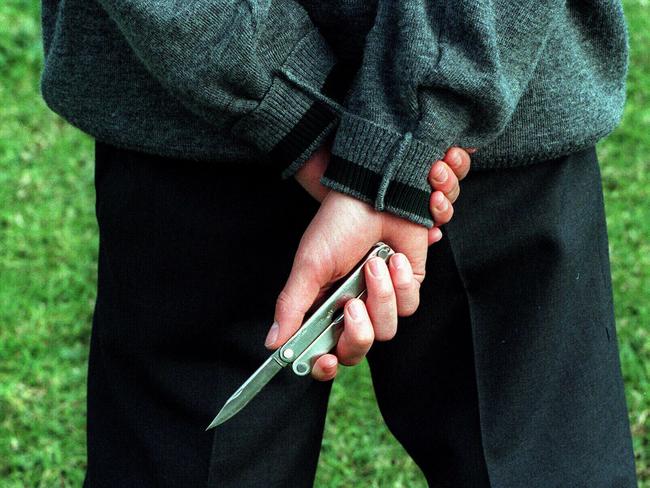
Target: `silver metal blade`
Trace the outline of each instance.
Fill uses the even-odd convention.
[[[230,397],[206,430],[213,428],[223,423],[235,415],[244,408],[265,385],[284,367],[279,360],[279,352],[275,352],[244,382],[234,394]]]

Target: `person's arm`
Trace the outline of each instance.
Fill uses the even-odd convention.
[[[429,212],[430,188],[426,180],[430,167],[451,146],[480,148],[498,136],[508,123],[534,72],[550,31],[556,27],[555,19],[566,7],[562,1],[460,0],[443,2],[379,0],[375,24],[367,36],[362,65],[344,102],[346,110],[341,116],[332,148],[332,156],[322,181],[326,186],[370,203],[378,210],[385,210],[429,227],[433,224]]]
[[[257,0],[253,1],[201,0],[182,2],[171,0],[98,0],[148,71],[176,98],[213,125],[230,131],[264,153],[269,153],[281,169],[303,163],[331,132],[337,123],[337,101],[343,98],[341,87],[349,86],[351,75],[338,60],[300,3],[292,0]]]
[[[408,315],[418,309],[420,284],[424,278],[427,246],[426,228],[433,224],[429,210],[432,189],[426,179],[432,165],[450,146],[480,147],[498,136],[509,121],[534,72],[557,15],[565,8],[563,2],[463,0],[444,2],[379,0],[376,22],[366,40],[363,64],[345,101],[332,149],[332,155],[321,182],[334,190],[328,193],[302,238],[287,282],[276,303],[275,322],[266,345],[276,349],[299,327],[306,312],[320,293],[339,277],[346,274],[372,243],[382,239],[407,259],[401,269],[390,268],[377,276],[367,269],[368,299],[356,319],[348,308],[362,303],[351,300],[346,304],[345,327],[335,355],[325,355],[314,364],[313,376],[326,381],[336,374],[337,357],[346,364],[357,362],[368,350],[373,340],[387,340],[394,334],[398,316]]]
[[[446,152],[443,159],[434,163],[428,175],[428,180],[433,192],[431,196],[429,209],[434,222],[435,226],[428,231],[428,241],[429,245],[439,241],[443,237],[440,227],[448,223],[453,215],[453,206],[460,193],[460,182],[470,171],[472,149],[465,149],[453,147]],[[312,197],[321,202],[331,190],[320,182],[331,157],[331,148],[329,143],[324,143],[294,175],[295,179]]]

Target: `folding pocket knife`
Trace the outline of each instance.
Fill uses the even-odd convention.
[[[333,291],[304,322],[300,329],[281,347],[272,354],[230,397],[206,430],[213,428],[234,416],[246,406],[277,373],[290,364],[294,373],[300,376],[308,375],[317,359],[335,347],[343,329],[344,321],[343,307],[350,298],[364,298],[366,293],[365,275],[363,269],[366,262],[376,256],[387,261],[394,252],[387,244],[378,241],[351,272],[339,281],[340,285],[336,286]]]

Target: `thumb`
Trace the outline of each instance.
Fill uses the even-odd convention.
[[[294,261],[290,275],[283,289],[277,298],[273,323],[265,341],[265,346],[269,349],[276,349],[285,343],[302,324],[305,315],[319,295],[322,288],[328,281],[319,279],[323,275],[322,268],[312,259],[302,259],[297,256]]]

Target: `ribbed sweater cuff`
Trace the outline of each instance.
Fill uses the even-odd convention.
[[[232,132],[245,139],[270,156],[272,160],[283,173],[283,178],[292,175],[314,152],[334,129],[338,122],[336,103],[329,105],[325,100],[341,101],[345,93],[340,88],[347,85],[341,81],[350,76],[349,70],[337,61],[331,49],[317,29],[307,34],[297,44],[274,78],[268,91],[255,109],[237,122],[232,128]],[[317,100],[312,91],[324,95]]]
[[[410,132],[401,134],[345,112],[341,117],[332,148],[332,156],[321,182],[327,187],[350,195],[372,204],[377,210],[389,212],[430,228],[434,225],[429,206],[432,190],[427,178],[432,164],[443,156],[446,147],[443,141],[433,145],[413,138]]]

